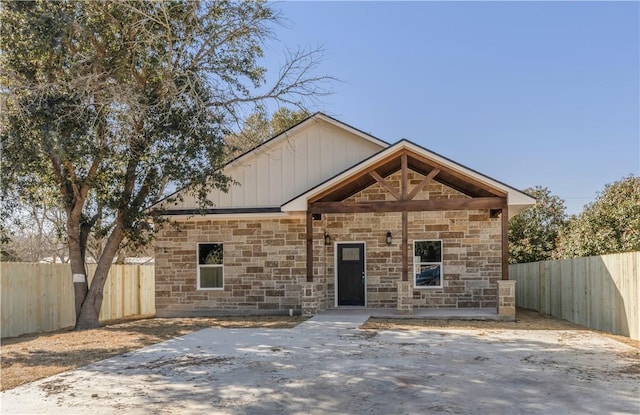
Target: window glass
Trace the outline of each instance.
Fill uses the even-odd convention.
[[[415,251],[414,255],[420,258],[419,262],[442,262],[442,241],[415,241]]]
[[[223,265],[223,245],[218,243],[216,244],[199,244],[199,264],[216,264]]]
[[[200,288],[221,288],[223,285],[223,267],[201,267],[200,272]]]
[[[198,245],[198,268],[197,289],[222,289],[224,285],[223,247],[223,243],[203,243]]]
[[[418,265],[417,270],[415,282],[416,287],[440,286],[441,276],[441,265]]]
[[[443,286],[442,255],[442,241],[438,240],[428,240],[424,241],[414,241],[414,288],[439,288]]]
[[[360,259],[360,248],[355,247],[351,248],[345,247],[343,248],[342,249],[342,260],[347,261],[359,261]]]

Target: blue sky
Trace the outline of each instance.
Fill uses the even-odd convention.
[[[325,48],[324,58],[317,72],[339,78],[342,82],[332,84],[333,94],[311,108],[326,113],[389,142],[406,138],[465,165],[518,188],[541,185],[565,199],[568,213],[578,213],[604,186],[629,174],[640,175],[640,7],[638,2],[279,2],[274,4],[287,20],[275,29],[275,40],[267,45],[265,63],[273,73],[283,58],[283,48]]]

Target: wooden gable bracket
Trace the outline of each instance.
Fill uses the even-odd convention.
[[[401,155],[401,196],[402,200],[406,200],[408,192],[408,157],[406,151],[403,151]]]
[[[375,171],[377,174],[377,169],[393,160],[397,158],[397,155],[393,155],[385,158],[379,161],[365,170],[357,173],[351,176],[347,179],[333,187],[327,189],[321,192],[308,200],[308,202],[312,204],[322,199],[328,195],[330,195],[334,192],[336,187],[342,187],[351,185],[354,182],[361,179],[365,176],[371,177],[375,179],[370,173]]]
[[[407,196],[408,200],[412,200],[421,190],[428,185],[431,181],[440,171],[439,169],[435,168],[417,185],[416,186]]]
[[[457,199],[412,200],[388,201],[356,202],[315,202],[308,207],[312,213],[360,213],[383,212],[400,212],[405,211],[409,212],[424,211],[458,210],[475,209],[503,209],[506,205],[506,198],[492,197],[477,197],[479,198]]]
[[[423,190],[440,171],[439,169],[435,168],[417,185],[404,197],[400,194],[383,178],[374,170],[369,172],[369,175],[372,177],[384,188],[397,200],[412,200],[419,192]],[[408,189],[408,183],[402,183],[401,186]]]
[[[392,188],[390,184],[383,178],[374,170],[373,170],[369,172],[369,175],[375,179],[378,183],[390,193],[391,193],[393,197],[397,200],[401,200],[401,197],[396,190]]]
[[[465,178],[475,185],[481,187],[492,196],[480,196],[458,199],[413,200],[437,175],[444,172],[450,175],[463,176],[430,160],[423,159],[425,164],[429,164],[432,168],[414,188],[409,190],[408,174],[409,168],[409,157],[415,158],[420,157],[406,150],[402,150],[395,154],[379,161],[367,169],[356,174],[345,181],[331,188],[325,190],[308,201],[307,210],[306,236],[307,264],[307,281],[312,283],[314,270],[313,245],[313,220],[321,218],[321,214],[336,213],[402,212],[402,237],[401,241],[402,275],[402,281],[408,281],[409,273],[408,222],[408,212],[477,209],[489,209],[491,217],[501,217],[502,223],[502,278],[508,278],[508,245],[507,232],[508,228],[507,197],[504,193],[483,185],[472,179]],[[325,196],[329,195],[338,188],[352,184],[365,176],[369,176],[393,196],[396,200],[391,200],[364,202],[357,202],[340,200],[334,201],[321,201]],[[383,166],[394,161],[396,162],[400,157],[400,170],[401,174],[400,189],[395,189],[377,170]]]

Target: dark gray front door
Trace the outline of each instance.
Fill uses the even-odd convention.
[[[337,245],[337,268],[338,290],[338,305],[352,305],[365,306],[365,262],[364,258],[365,252],[365,247],[363,243],[341,243]]]

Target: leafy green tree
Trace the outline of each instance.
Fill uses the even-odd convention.
[[[526,189],[524,191],[537,200],[537,204],[509,220],[509,263],[515,263],[533,262],[550,259],[555,248],[558,234],[566,219],[564,200],[556,196],[552,195],[546,187],[538,186]]]
[[[230,134],[224,139],[228,147],[228,158],[231,159],[257,146],[266,140],[277,135],[307,118],[310,114],[305,110],[292,110],[286,107],[280,107],[272,116],[270,120],[264,112],[257,112],[250,115],[245,121],[241,129],[238,133]]]
[[[325,93],[321,87],[328,77],[314,75],[319,51],[291,53],[272,86],[266,86],[265,68],[259,65],[263,42],[277,16],[271,5],[261,1],[116,1],[4,2],[0,11],[0,69],[0,91],[3,103],[0,134],[2,145],[2,199],[18,194],[27,204],[37,200],[43,190],[54,191],[64,212],[66,238],[75,290],[76,330],[97,327],[104,286],[113,259],[124,244],[147,245],[161,219],[158,211],[146,209],[168,193],[167,189],[188,186],[204,208],[212,203],[205,198],[211,188],[227,189],[230,180],[220,172],[226,155],[223,138],[242,114],[264,107],[265,99],[301,108],[307,100]],[[91,287],[87,285],[85,257],[90,233],[103,241]]]
[[[272,115],[271,122],[271,136],[274,136],[280,133],[297,124],[305,119],[311,115],[305,110],[299,110],[295,111],[290,109],[286,107],[281,107]]]
[[[558,244],[554,257],[561,258],[579,257],[640,250],[640,177],[631,175],[612,184],[608,184],[602,193],[599,193],[595,201],[585,206],[582,213],[572,218],[559,234]]]

